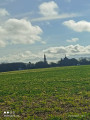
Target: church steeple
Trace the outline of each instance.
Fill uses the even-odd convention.
[[[44,53],[44,63],[47,63],[46,56]]]
[[[66,57],[66,53],[65,56],[64,60],[68,60],[67,55]]]

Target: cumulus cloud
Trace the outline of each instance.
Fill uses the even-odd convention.
[[[0,40],[0,47],[5,47],[6,45],[6,43],[4,41]]]
[[[90,32],[90,22],[89,22],[82,20],[83,21],[76,22],[73,20],[68,20],[70,21],[65,21],[63,24],[69,28],[77,32]]]
[[[46,2],[42,3],[39,7],[39,12],[41,15],[41,17],[32,19],[31,21],[33,22],[38,21],[38,22],[41,21],[53,20],[58,19],[71,18],[79,16],[78,15],[74,13],[69,14],[67,13],[60,14],[59,12],[59,8],[56,2],[52,1],[48,2]]]
[[[47,56],[52,58],[55,57],[59,59],[60,58],[65,56],[65,54],[68,56],[78,55],[76,56],[80,55],[83,55],[90,54],[90,45],[88,46],[82,46],[78,44],[76,45],[63,46],[57,47],[51,47],[43,51],[43,52],[47,54]]]
[[[9,15],[8,11],[6,9],[0,8],[0,17],[7,16]]]
[[[39,7],[40,11],[40,14],[44,16],[53,16],[54,14],[54,16],[58,15],[58,10],[57,12],[58,6],[54,1],[49,1],[51,2],[46,2],[42,3]]]
[[[6,56],[4,56],[0,58],[0,62],[32,62],[43,61],[43,58],[45,52],[48,62],[55,62],[59,60],[67,55],[69,57],[76,56],[74,57],[78,57],[82,56],[80,57],[84,56],[83,57],[87,55],[90,55],[90,45],[88,46],[82,46],[78,44],[76,45],[63,46],[55,47],[51,47],[41,51],[39,51],[36,53],[34,53],[30,51],[26,51],[18,53],[12,54],[10,54]]]
[[[0,62],[28,62],[32,61],[32,62],[36,60],[37,60],[38,56],[39,55],[34,54],[30,51],[25,51],[23,52],[22,52],[14,54],[10,54],[6,56],[4,56],[0,58]]]
[[[80,39],[78,38],[73,38],[70,40],[65,40],[68,42],[76,42]]]
[[[42,43],[44,42],[41,40],[40,34],[41,35],[43,31],[42,30],[39,26],[34,26],[28,21],[24,19],[19,19],[21,20],[15,19],[9,19],[1,26],[0,27],[0,40],[6,42],[8,41],[9,44],[32,44],[38,41]]]

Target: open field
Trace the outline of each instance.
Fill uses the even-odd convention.
[[[90,118],[90,70],[90,66],[73,66],[69,67],[58,67],[54,68],[36,69],[30,70],[16,71],[12,72],[0,73],[0,120],[51,120],[89,120]],[[10,111],[13,113],[9,113],[9,117],[5,116],[7,114],[3,112],[5,111]],[[11,118],[10,114],[13,116]]]

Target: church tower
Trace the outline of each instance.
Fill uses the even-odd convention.
[[[63,59],[67,61],[68,59],[65,53],[65,58]]]
[[[46,56],[44,53],[44,63],[47,63]]]
[[[65,53],[65,58],[63,59],[67,59],[67,58]]]

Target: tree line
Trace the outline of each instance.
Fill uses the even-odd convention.
[[[62,59],[56,63],[52,62],[50,63],[42,61],[41,61],[34,63],[28,62],[30,63],[24,63],[20,62],[14,63],[1,63],[0,66],[0,72],[12,71],[19,70],[31,69],[44,68],[53,67],[68,66],[84,65],[90,65],[90,61],[85,58],[83,58],[79,60],[75,59],[76,58],[69,59],[66,57],[63,59]]]

